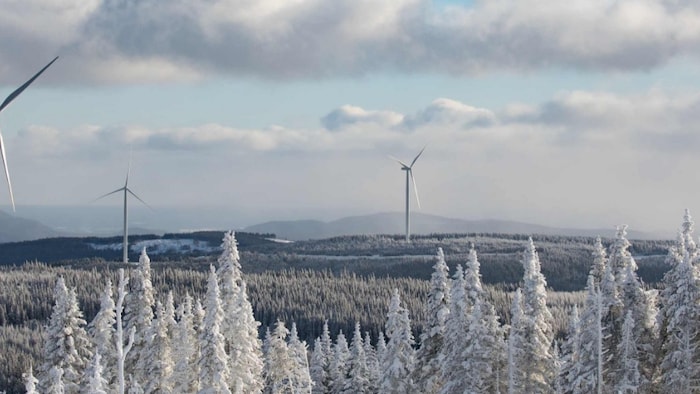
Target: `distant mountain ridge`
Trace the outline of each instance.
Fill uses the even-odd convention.
[[[327,222],[311,220],[272,221],[246,227],[242,230],[249,232],[273,233],[282,238],[293,240],[322,239],[337,236],[363,234],[403,234],[405,227],[405,214],[396,212],[347,217]],[[559,228],[535,224],[502,220],[471,220],[457,219],[422,213],[411,213],[411,233],[416,234],[445,233],[488,233],[562,235],[567,236],[595,236],[610,237],[614,236],[614,228],[602,229],[581,229]],[[628,238],[633,239],[659,239],[666,238],[656,234],[634,231],[628,231]]]
[[[23,218],[11,215],[3,211],[0,211],[0,243],[13,242],[32,240],[58,236],[59,234],[57,231],[35,220]]]

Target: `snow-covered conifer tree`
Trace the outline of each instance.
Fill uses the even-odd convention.
[[[594,276],[589,274],[586,289],[586,298],[579,322],[579,333],[577,349],[575,350],[576,356],[573,360],[567,360],[568,373],[566,377],[567,392],[577,393],[603,393],[603,372],[604,358],[606,352],[603,343],[603,332],[601,320],[603,309],[603,301],[601,292],[597,289]]]
[[[406,393],[414,391],[411,376],[415,362],[415,352],[413,348],[414,341],[407,309],[402,306],[399,294],[398,289],[394,289],[392,297],[389,305],[389,311],[387,315],[386,332],[389,339],[382,363],[382,373],[380,387],[380,391],[384,393]]]
[[[660,334],[660,376],[662,392],[671,393],[691,393],[700,382],[700,331],[697,324],[700,320],[700,272],[693,262],[697,260],[698,253],[695,247],[687,248],[682,244],[677,248],[684,254],[680,261],[672,265],[671,270],[666,273],[663,280],[664,287],[661,294],[661,301],[662,307],[660,313],[662,330]],[[685,230],[691,233],[680,238],[689,240],[683,242],[692,242],[692,222],[687,209],[681,233]]]
[[[441,365],[440,378],[438,382],[442,393],[463,392],[466,388],[463,376],[466,374],[463,356],[463,351],[466,347],[466,333],[469,328],[469,312],[473,306],[468,304],[468,298],[466,293],[465,278],[461,265],[457,265],[450,287],[449,306],[449,312],[445,324],[444,344],[439,359]]]
[[[342,393],[346,385],[349,368],[350,358],[350,352],[346,337],[341,330],[337,336],[333,349],[333,356],[330,362],[330,393]]]
[[[144,354],[146,358],[147,372],[148,379],[144,383],[144,388],[146,392],[150,392],[167,393],[172,392],[172,375],[174,367],[171,340],[168,331],[169,322],[170,318],[166,312],[166,309],[159,300],[157,303],[156,317],[151,326],[151,331],[148,336],[148,341],[147,348],[151,351]]]
[[[102,375],[107,382],[111,382],[115,379],[116,373],[116,356],[114,346],[114,338],[116,319],[116,307],[113,299],[112,282],[108,279],[100,301],[100,308],[96,316],[88,326],[88,330],[95,353],[99,353],[101,358],[101,363],[103,367],[103,373]]]
[[[473,393],[493,393],[500,392],[500,373],[504,350],[502,335],[498,328],[498,322],[495,312],[490,304],[481,301],[481,298],[476,298],[470,317],[470,327],[466,335],[466,347],[462,349],[464,369],[469,372],[463,379],[463,384],[466,388],[464,392]]]
[[[514,293],[511,308],[511,322],[508,340],[508,394],[518,393],[524,379],[524,367],[520,362],[524,357],[523,353],[524,349],[525,334],[523,330],[523,316],[522,293],[519,287]]]
[[[48,371],[47,375],[46,388],[41,392],[47,394],[62,394],[67,393],[63,379],[64,373],[63,369],[60,366],[54,365]]]
[[[632,311],[628,311],[622,329],[622,334],[617,353],[620,358],[619,363],[618,378],[615,385],[615,392],[625,394],[637,393],[641,387],[643,378],[640,373],[639,366],[638,353],[634,330],[635,323]]]
[[[606,267],[608,263],[607,255],[605,249],[602,244],[601,238],[597,237],[594,245],[594,249],[592,253],[593,259],[593,263],[590,272],[594,279],[596,286],[600,286],[602,280],[605,272]]]
[[[350,364],[348,372],[348,377],[344,391],[346,393],[364,393],[368,394],[372,392],[370,388],[370,374],[359,322],[356,324],[350,348]]]
[[[522,291],[523,303],[523,316],[521,320],[521,328],[524,333],[524,347],[523,358],[519,361],[524,369],[524,377],[523,388],[527,393],[542,392],[551,392],[554,379],[554,360],[551,349],[554,338],[554,333],[552,327],[553,318],[546,304],[546,281],[540,270],[539,258],[531,238],[523,255],[524,274]]]
[[[292,378],[291,376],[293,391],[294,393],[305,394],[310,394],[312,389],[313,383],[310,375],[308,359],[308,348],[306,342],[299,339],[296,324],[292,322],[292,326],[289,334],[288,345],[289,353],[293,363],[294,364]]]
[[[223,315],[216,272],[211,265],[206,294],[206,313],[199,339],[200,345],[200,358],[198,362],[199,370],[200,394],[230,394],[228,385],[229,375],[228,357],[225,351],[225,340],[220,330],[223,319]]]
[[[380,372],[380,365],[377,350],[372,346],[370,333],[366,331],[363,342],[365,354],[367,360],[367,364],[369,372],[369,391],[373,393],[378,392],[379,388]]]
[[[224,312],[224,320],[222,324],[222,332],[229,346],[238,340],[237,336],[238,332],[237,322],[237,318],[239,314],[237,310],[238,304],[239,288],[242,280],[240,258],[234,233],[230,231],[225,233],[221,246],[223,250],[218,259],[219,268],[217,272],[222,302],[222,308]]]
[[[229,343],[231,377],[230,381],[234,392],[238,391],[252,394],[261,392],[263,388],[263,373],[264,363],[261,349],[262,345],[258,335],[259,322],[255,320],[252,307],[247,295],[247,286],[245,281],[241,280],[235,299],[237,303],[234,307],[236,314],[234,321],[229,327],[234,335]]]
[[[25,386],[26,394],[38,394],[37,388],[38,380],[34,375],[32,366],[30,365],[29,371],[23,374],[23,379],[25,383]]]
[[[294,393],[293,379],[295,364],[290,354],[290,351],[286,339],[290,332],[285,326],[284,321],[278,320],[273,331],[270,333],[265,360],[265,387],[264,392],[271,394]]]
[[[420,347],[416,355],[416,364],[414,374],[416,389],[425,394],[438,393],[442,382],[440,378],[441,370],[439,356],[442,352],[444,343],[445,327],[446,321],[449,314],[450,292],[448,273],[448,269],[442,248],[438,248],[437,254],[433,268],[427,302],[427,319],[426,326],[421,336]]]
[[[106,394],[109,390],[109,384],[103,375],[103,368],[101,362],[101,356],[98,350],[96,351],[85,373],[86,377],[86,387],[81,391],[86,394]]]
[[[89,338],[85,328],[86,322],[78,305],[77,298],[75,291],[66,287],[63,278],[59,278],[54,291],[55,302],[45,335],[44,346],[44,361],[40,383],[42,391],[49,391],[49,386],[53,384],[56,388],[56,379],[51,374],[51,369],[56,366],[60,371],[62,384],[65,388],[66,394],[79,393],[81,380],[86,366],[92,355]]]
[[[153,320],[153,308],[155,305],[155,291],[152,285],[151,276],[150,259],[144,247],[140,256],[138,269],[133,272],[131,289],[126,300],[124,321],[126,325],[127,331],[131,331],[133,327],[135,333],[134,342],[131,350],[128,354],[125,364],[126,374],[131,375],[139,382],[143,382],[147,380],[147,376],[144,375],[147,370],[146,360],[149,349],[147,348],[148,340],[147,336],[151,332],[150,328]]]
[[[325,355],[323,354],[320,337],[317,337],[314,344],[310,362],[310,376],[313,382],[312,394],[322,394],[327,392],[323,384],[326,379],[326,373],[324,369],[324,364],[328,362]]]
[[[190,393],[198,391],[198,382],[197,349],[197,336],[193,325],[192,298],[188,293],[178,308],[177,313],[179,320],[176,327],[173,342],[173,353],[175,364],[173,370],[173,381],[172,386],[174,392]]]
[[[580,323],[578,307],[574,304],[571,314],[566,339],[563,344],[560,356],[561,372],[561,378],[562,386],[568,391],[573,391],[574,384],[579,373],[578,369],[579,367],[580,334]]]

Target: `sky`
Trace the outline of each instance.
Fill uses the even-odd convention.
[[[683,0],[508,0],[466,1],[396,0],[168,0],[0,0],[0,95],[7,95],[57,55],[61,58],[0,115],[19,217],[32,206],[81,206],[122,185],[131,156],[130,188],[154,208],[151,219],[182,209],[202,217],[201,229],[218,224],[210,212],[235,228],[269,220],[328,219],[404,209],[404,174],[389,155],[408,161],[426,147],[414,170],[421,201],[421,212],[466,219],[506,219],[570,228],[611,228],[623,222],[640,231],[676,232],[685,208],[700,212],[700,184],[694,176],[700,166],[700,129],[700,4]],[[95,204],[113,206],[118,218],[120,199],[116,195]],[[0,207],[9,208],[9,195],[0,191]]]

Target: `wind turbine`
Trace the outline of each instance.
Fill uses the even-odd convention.
[[[57,56],[30,79],[10,94],[0,105],[0,112],[12,102],[16,98],[36,79],[50,66],[59,58]],[[7,183],[11,201],[13,212],[15,212],[15,205],[13,193],[10,179],[9,170],[6,157],[5,146],[1,132],[0,135],[0,154],[2,159],[5,176]]]
[[[129,189],[128,184],[129,176],[130,172],[131,160],[130,160],[126,176],[126,180],[124,186],[120,188],[108,193],[101,196],[94,200],[95,201],[99,200],[103,198],[121,191],[125,192],[124,193],[123,204],[123,263],[128,263],[128,194],[130,194],[137,199],[147,207],[152,209],[149,205]]]
[[[401,170],[406,171],[406,202],[405,215],[406,237],[406,242],[410,242],[410,189],[409,182],[412,182],[415,194],[418,207],[420,208],[420,202],[419,198],[416,184],[412,169],[413,166],[426,148],[424,147],[413,160],[409,166],[400,160],[390,156],[390,158],[398,162],[402,166]]]

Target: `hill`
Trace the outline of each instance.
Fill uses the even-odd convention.
[[[402,234],[405,228],[405,217],[403,213],[377,213],[377,214],[347,217],[328,222],[312,220],[278,221],[273,221],[246,227],[243,231],[261,233],[275,233],[278,237],[295,240],[321,239],[347,235]],[[521,234],[531,234],[593,237],[611,233],[614,229],[572,229],[551,227],[535,224],[501,220],[467,220],[450,218],[421,213],[411,213],[411,230],[415,234],[460,233]],[[629,231],[629,238],[634,239],[660,239],[658,235],[635,231]]]
[[[34,240],[57,236],[58,232],[51,228],[37,221],[16,216],[0,211],[0,243]]]

